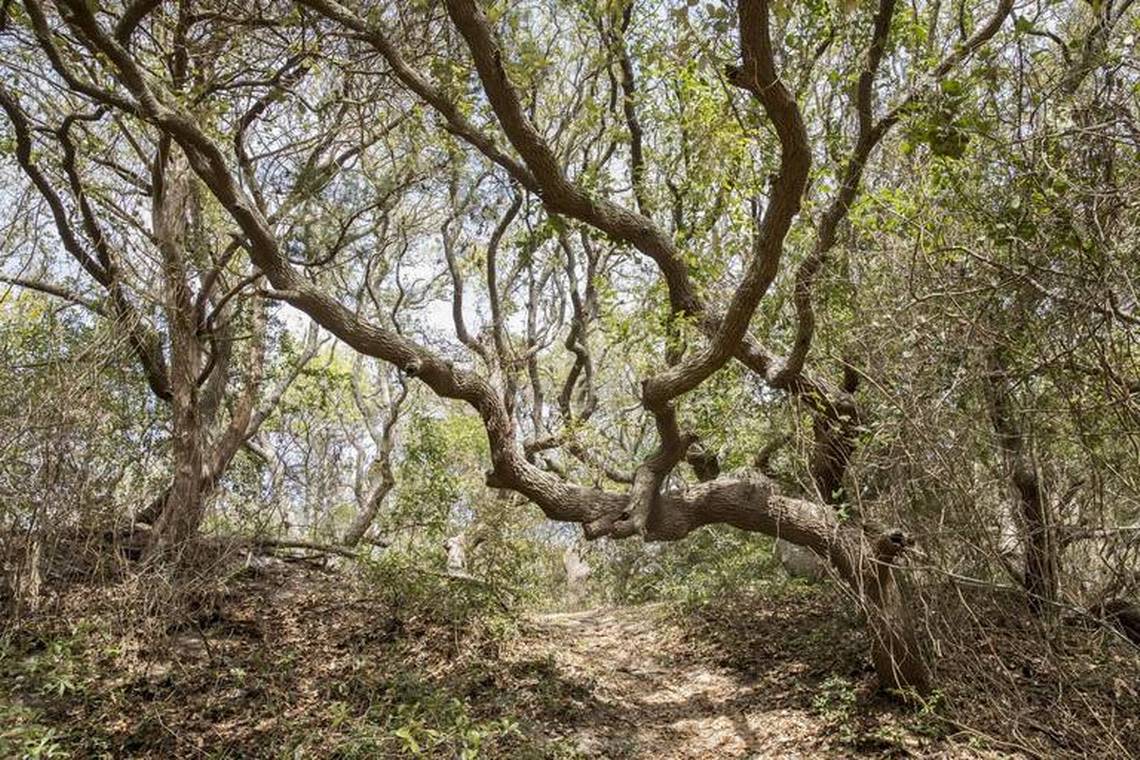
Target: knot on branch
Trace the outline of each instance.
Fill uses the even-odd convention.
[[[422,360],[418,357],[413,357],[403,365],[403,370],[408,377],[416,378],[422,369]]]
[[[914,543],[901,528],[893,528],[885,531],[878,536],[874,543],[874,549],[877,559],[884,562],[890,562]]]
[[[734,64],[727,64],[724,69],[725,75],[730,84],[743,89],[752,89],[752,87],[744,75],[744,70],[742,66]]]
[[[644,534],[648,515],[639,513],[631,513],[628,509],[618,514],[612,525],[610,532],[611,537],[616,539],[625,538],[638,534]]]
[[[607,536],[616,539],[626,538],[638,534],[644,535],[648,514],[636,508],[631,504],[622,510],[609,512],[594,520],[583,524],[583,532],[586,539],[591,540]]]
[[[496,489],[509,489],[511,486],[509,479],[499,474],[493,469],[485,470],[485,483],[488,487]]]
[[[583,534],[587,540],[594,540],[611,534],[615,522],[628,513],[624,512],[618,513],[610,513],[589,522],[583,524]]]

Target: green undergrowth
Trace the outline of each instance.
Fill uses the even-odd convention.
[[[413,758],[572,758],[600,736],[608,742],[599,757],[633,757],[623,749],[631,705],[655,717],[689,688],[692,673],[712,674],[709,683],[724,683],[717,702],[693,702],[683,714],[669,712],[654,729],[667,737],[677,719],[703,718],[714,729],[725,709],[768,720],[801,720],[822,756],[994,757],[998,756],[1117,757],[1139,754],[1140,656],[1117,639],[1062,625],[1037,631],[1017,607],[976,604],[970,626],[960,614],[933,615],[926,633],[933,648],[937,691],[922,701],[882,693],[869,660],[866,627],[850,598],[838,586],[764,578],[646,606],[598,609],[583,617],[539,622],[510,587],[418,569],[408,559],[393,554],[380,563],[348,562],[338,569],[280,561],[230,568],[177,586],[139,576],[58,589],[37,614],[0,632],[0,757]],[[648,673],[648,683],[613,674],[605,653],[620,650],[632,635],[643,649],[631,665]],[[667,749],[653,745],[638,757],[668,757]],[[938,609],[956,610],[937,597]]]
[[[686,647],[697,656],[743,676],[766,706],[801,710],[822,722],[821,733],[848,756],[1047,757],[1140,757],[1140,650],[1109,631],[1090,629],[1061,620],[1047,627],[1032,619],[1022,604],[985,598],[933,599],[924,641],[934,666],[935,690],[924,697],[882,691],[870,662],[867,627],[851,599],[832,583],[768,580],[712,598],[687,599],[669,606],[670,618],[684,633]]]
[[[516,633],[515,613],[503,591],[474,580],[414,572],[392,561],[336,572],[276,563],[260,570],[242,568],[213,593],[164,609],[123,597],[147,585],[77,586],[60,595],[51,610],[6,631],[0,639],[0,757],[284,757],[562,758],[573,753],[529,726],[501,654]],[[146,606],[146,625],[140,624],[139,606]]]

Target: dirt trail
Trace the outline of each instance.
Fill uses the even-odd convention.
[[[535,633],[528,645],[528,655],[552,659],[557,675],[580,689],[560,723],[560,732],[589,757],[621,758],[801,758],[828,756],[827,724],[804,704],[803,694],[771,693],[771,683],[718,667],[679,644],[680,631],[663,616],[661,608],[647,606],[534,616]]]

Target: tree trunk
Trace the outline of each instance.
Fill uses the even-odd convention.
[[[174,475],[164,506],[154,527],[151,554],[180,547],[195,536],[204,514],[204,497],[201,478],[203,463],[201,432],[198,413],[196,374],[184,372],[184,366],[191,368],[198,366],[191,360],[197,353],[178,347],[177,329],[172,329],[172,412],[173,420],[172,451]]]
[[[566,575],[566,602],[572,608],[579,608],[586,598],[587,590],[587,583],[592,571],[588,563],[584,561],[577,547],[572,545],[564,550],[562,560]]]
[[[184,168],[175,163],[169,138],[161,139],[153,175],[154,185],[153,230],[162,257],[166,316],[169,323],[173,478],[164,506],[155,524],[148,556],[164,555],[178,551],[195,536],[204,515],[203,466],[203,448],[199,380],[202,364],[202,351],[198,336],[197,315],[184,253],[186,207],[189,201],[189,178]]]
[[[850,558],[847,562],[832,562],[857,593],[866,618],[871,637],[871,657],[882,688],[928,693],[932,685],[932,676],[925,654],[920,646],[910,611],[898,582],[893,561],[908,545],[905,534],[898,530],[887,530],[869,539],[865,535],[854,539],[848,550]],[[828,407],[815,413],[813,424],[814,447],[810,465],[812,478],[825,503],[837,511],[847,500],[844,481],[854,448],[861,413],[853,396],[858,388],[859,378],[852,365],[844,363],[843,394],[835,394]],[[875,561],[865,561],[867,556],[873,556]],[[857,519],[847,521],[856,525]]]
[[[1013,475],[1014,486],[1019,495],[1024,526],[1024,587],[1027,594],[1029,608],[1037,615],[1043,614],[1058,597],[1058,569],[1059,555],[1056,549],[1055,537],[1048,505],[1043,496],[1035,473],[1019,469]]]
[[[390,467],[386,462],[380,465],[384,471],[381,481],[374,487],[369,495],[363,508],[359,511],[346,531],[342,541],[345,546],[352,547],[357,546],[373,523],[384,500],[395,484]]]
[[[375,420],[376,415],[366,402],[356,374],[361,366],[358,362],[352,380],[353,396],[355,404],[365,420],[376,448],[373,465],[379,469],[380,479],[372,488],[367,498],[342,539],[342,543],[347,546],[355,546],[360,542],[375,520],[383,501],[396,484],[391,461],[395,446],[395,435],[401,409],[408,393],[407,383],[400,379],[400,392],[392,398],[387,380],[382,373],[379,377],[379,384],[385,400],[385,420],[381,427]]]
[[[315,324],[310,326],[305,349],[288,373],[283,376],[271,390],[262,393],[266,323],[264,304],[256,303],[251,316],[250,340],[250,354],[245,371],[244,386],[225,429],[210,447],[212,455],[204,461],[201,490],[203,499],[208,499],[217,487],[238,452],[254,438],[304,368],[316,355],[319,349]],[[135,516],[135,522],[155,526],[170,498],[172,486],[168,487]],[[210,437],[209,433],[211,412],[207,408],[210,402],[201,398],[199,405],[200,438],[203,446]],[[261,407],[253,410],[260,397]],[[273,492],[280,490],[280,486],[274,486]],[[216,368],[211,379],[220,371]]]
[[[899,690],[911,689],[920,694],[928,694],[932,686],[932,675],[924,652],[919,642],[910,609],[907,605],[896,578],[896,570],[891,562],[894,544],[888,535],[885,548],[878,551],[879,562],[870,588],[865,589],[864,604],[872,639],[871,646],[872,661],[882,687]],[[864,573],[871,572],[866,567]]]
[[[1006,364],[999,349],[989,354],[988,387],[990,414],[1007,474],[1021,514],[1024,567],[1021,580],[1026,593],[1028,606],[1034,614],[1041,615],[1051,609],[1058,598],[1060,554],[1048,502],[1043,492],[1035,464],[1025,449],[1025,436],[1017,419]]]

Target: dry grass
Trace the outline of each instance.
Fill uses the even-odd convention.
[[[1140,758],[1140,650],[1109,630],[1082,628],[1062,619],[1047,628],[1029,617],[1017,599],[1006,601],[980,593],[969,599],[954,590],[951,597],[930,602],[928,637],[936,654],[936,692],[927,702],[904,707],[875,692],[875,677],[867,662],[865,631],[838,593],[797,591],[793,585],[781,594],[787,601],[775,604],[771,593],[721,601],[690,610],[685,623],[692,643],[717,661],[767,684],[766,690],[803,703],[814,687],[816,705],[834,704],[842,744],[853,750],[876,750],[918,755],[994,752],[1017,757]]]
[[[177,579],[135,574],[63,586],[47,606],[0,637],[0,756],[143,757],[541,757],[656,758],[753,757],[1127,757],[1140,754],[1140,656],[1114,637],[1061,624],[1048,631],[1031,626],[1015,609],[972,602],[974,614],[946,617],[930,632],[941,648],[938,695],[928,704],[902,704],[876,692],[862,627],[845,600],[829,588],[776,584],[759,592],[684,607],[646,606],[514,618],[475,585],[347,565],[339,570],[274,561],[257,570],[223,551],[193,574]]]
[[[183,586],[161,614],[155,590],[162,580],[137,576],[106,584],[73,585],[35,618],[4,634],[0,710],[24,727],[0,739],[0,756],[8,756],[48,736],[50,748],[72,757],[366,757],[408,755],[455,757],[466,751],[503,756],[559,757],[559,748],[536,745],[517,722],[504,718],[515,712],[510,690],[495,669],[505,635],[502,619],[484,611],[494,606],[463,588],[428,587],[392,587],[379,578],[275,562],[264,570],[229,571],[227,580],[207,586],[203,580]],[[447,604],[430,604],[447,592]]]

